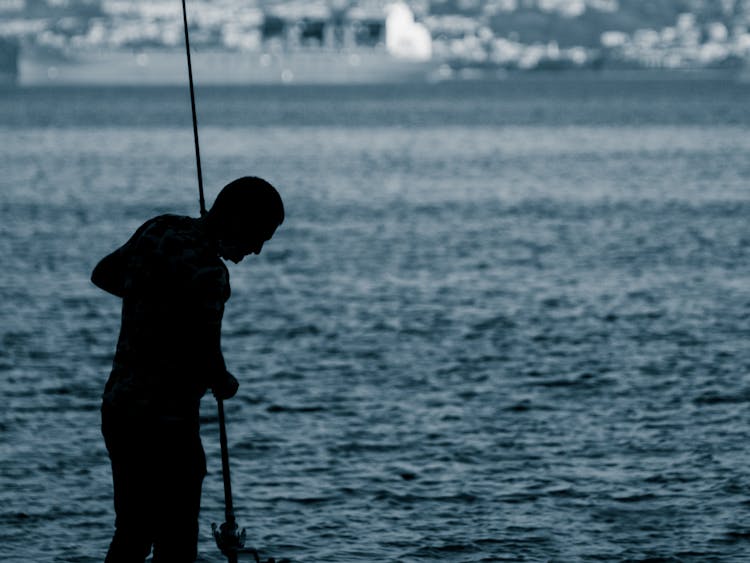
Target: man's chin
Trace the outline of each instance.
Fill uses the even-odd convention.
[[[245,255],[243,254],[238,254],[222,253],[220,255],[222,259],[230,261],[236,264],[240,263],[245,257]]]

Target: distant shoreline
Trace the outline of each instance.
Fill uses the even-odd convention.
[[[522,77],[526,78],[545,77],[559,77],[563,79],[584,78],[588,79],[595,78],[622,80],[683,80],[687,79],[698,80],[737,79],[741,72],[736,69],[652,69],[648,68],[638,69],[627,69],[605,68],[603,69],[581,69],[547,70],[513,71],[509,73],[509,77]]]
[[[499,83],[518,81],[532,82],[537,81],[618,81],[628,82],[675,81],[725,81],[750,84],[750,73],[739,71],[735,69],[581,69],[546,70],[503,70],[495,72],[473,73],[435,80],[421,79],[388,81],[388,80],[360,82],[332,81],[304,82],[247,82],[211,80],[207,82],[197,81],[196,85],[197,89],[230,88],[309,88],[381,86],[388,86],[430,84],[449,84],[479,82],[495,82]],[[157,83],[149,81],[124,83],[100,81],[62,82],[50,81],[44,82],[38,81],[13,83],[0,81],[0,89],[9,88],[150,88],[179,88],[183,84],[179,82]]]

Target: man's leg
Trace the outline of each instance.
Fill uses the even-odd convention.
[[[165,446],[157,457],[159,470],[158,519],[155,530],[153,563],[191,563],[196,559],[199,528],[198,521],[202,484],[206,471],[206,462],[197,424],[188,426],[174,425],[166,425],[162,442]]]
[[[114,490],[115,524],[115,532],[104,563],[142,563],[150,552],[153,540],[153,476],[150,461],[151,448],[147,428],[140,424],[126,423],[103,411],[103,422],[102,429],[111,460]]]

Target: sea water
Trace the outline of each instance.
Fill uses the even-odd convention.
[[[228,365],[242,385],[226,408],[236,516],[260,553],[302,562],[447,561],[747,561],[750,545],[750,86],[727,78],[637,76],[628,78],[560,75],[497,81],[394,86],[197,88],[203,167],[209,204],[222,185],[240,175],[260,175],[280,188],[288,217],[261,255],[230,266],[233,293],[224,320],[223,347]],[[0,560],[7,562],[101,562],[114,527],[110,467],[99,429],[99,405],[119,327],[120,302],[89,283],[96,261],[124,242],[144,220],[166,211],[197,216],[198,206],[189,101],[186,88],[37,88],[0,91],[0,456]],[[201,511],[200,561],[224,561],[211,539],[210,523],[224,521],[216,406],[209,394],[202,402],[202,435],[209,462]]]

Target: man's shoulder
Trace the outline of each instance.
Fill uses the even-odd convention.
[[[152,218],[151,225],[144,234],[158,239],[158,253],[169,262],[175,263],[175,269],[188,268],[191,276],[212,279],[216,283],[228,283],[228,271],[226,267],[200,225],[200,220],[185,216],[167,214]]]
[[[193,255],[210,254],[210,244],[199,224],[198,220],[190,217],[170,214],[163,214],[148,220],[136,231],[134,237],[136,244],[136,253],[143,254],[164,254],[168,256],[188,258]]]
[[[136,259],[140,257],[146,260],[155,260],[182,263],[190,263],[215,266],[224,269],[224,265],[218,256],[217,250],[202,227],[199,219],[179,215],[165,214],[153,218],[145,222],[136,232],[133,237],[132,254]]]
[[[138,272],[147,287],[159,287],[165,284],[176,291],[181,287],[205,295],[217,295],[216,299],[224,301],[229,298],[229,272],[202,227],[200,220],[185,216],[166,214],[149,219],[134,234],[135,243],[132,248],[131,263],[133,270]]]
[[[136,232],[139,238],[150,238],[161,239],[167,237],[184,237],[188,235],[193,237],[197,236],[198,232],[197,226],[194,224],[197,220],[187,216],[183,216],[172,214],[163,214],[152,218],[145,222]]]

